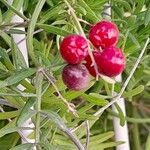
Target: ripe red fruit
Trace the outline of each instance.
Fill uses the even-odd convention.
[[[74,65],[68,64],[70,65],[65,66],[62,73],[62,78],[64,82],[64,83],[69,89],[76,90],[81,90],[88,87],[88,86],[90,82],[90,76],[88,71],[85,66],[81,64]]]
[[[111,46],[115,46],[117,44],[119,37],[119,31],[116,25],[113,23],[109,21],[102,21],[100,22],[99,22],[91,28],[90,32],[89,33],[89,38],[93,45],[97,48],[105,48]]]
[[[96,77],[96,73],[93,63],[92,65],[92,61],[90,55],[86,55],[88,56],[85,58],[85,63],[84,64],[88,70],[91,75],[95,77]],[[100,51],[93,51],[92,54],[93,52],[93,56],[95,60],[95,62],[99,59],[101,54]]]
[[[101,55],[99,55],[99,59],[96,60],[96,64],[97,62],[98,69],[100,73],[105,75],[111,77],[118,75],[123,72],[124,68],[125,68],[126,60],[124,55],[121,49],[114,47],[108,47],[110,48],[105,48],[101,53],[100,51]]]
[[[65,37],[60,45],[60,51],[63,58],[65,60],[70,64],[77,64],[81,62],[86,57],[88,53],[88,44],[85,38],[79,35],[70,35],[66,37]]]

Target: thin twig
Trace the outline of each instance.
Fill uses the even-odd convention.
[[[94,115],[94,116],[98,116],[102,114],[104,111],[105,110],[111,106],[112,105],[119,100],[127,86],[130,80],[139,64],[145,51],[148,44],[150,40],[150,38],[148,38],[139,56],[136,62],[135,63],[134,67],[133,68],[130,73],[130,74],[126,80],[123,86],[122,87],[122,88],[119,94],[115,97],[114,97],[112,101],[97,111]],[[72,129],[72,132],[74,132],[84,125],[85,122],[82,123],[78,126],[76,128]]]
[[[81,35],[86,39],[86,37],[81,25],[77,16],[76,17],[75,11],[67,0],[64,0],[64,1],[69,9],[70,14],[71,14],[75,21],[77,27]],[[90,56],[92,63],[92,64],[94,67],[96,74],[96,79],[97,81],[99,77],[98,68],[96,63],[92,52],[90,46],[90,45],[88,41],[88,52]]]
[[[86,24],[91,27],[93,26],[93,25],[85,20],[78,18],[79,21],[84,23],[85,24]]]
[[[67,128],[64,132],[68,135],[69,138],[70,136],[71,141],[76,145],[79,150],[86,150],[81,143],[74,133],[73,133],[68,129]]]
[[[90,132],[89,121],[87,120],[85,121],[86,129],[86,139],[85,150],[88,150],[88,147],[90,139]]]
[[[81,25],[75,13],[75,11],[67,0],[64,0],[64,1],[69,9],[70,10],[68,10],[73,17],[76,23],[76,25],[81,35],[85,37],[86,39],[86,37],[83,30]]]
[[[34,35],[43,31],[43,29],[39,29],[34,32],[33,31],[33,35]],[[25,39],[26,41],[26,37],[20,40],[20,41],[16,43],[18,45],[24,41]],[[9,48],[8,50],[7,48],[7,53],[11,51],[11,48]]]
[[[15,23],[4,24],[0,25],[0,29],[3,29],[3,31],[7,30],[6,31],[9,29],[16,27],[26,27],[28,23],[26,22],[13,22]]]
[[[70,129],[66,127],[66,125],[59,124],[55,122],[61,131],[65,133],[69,138],[76,146],[78,149],[79,150],[85,150],[85,149],[81,142],[80,141],[77,137],[75,133],[73,133]],[[47,113],[46,113],[42,111],[40,111],[40,113],[42,116],[46,116],[47,118]]]
[[[71,129],[72,134],[74,132],[83,126],[84,126],[85,122],[83,122],[75,128]]]
[[[136,62],[135,63],[135,64],[130,73],[128,77],[124,83],[120,92],[112,101],[97,111],[94,115],[95,116],[101,115],[104,111],[105,110],[116,102],[120,99],[128,84],[134,73],[140,62],[145,51],[150,40],[150,38],[148,38],[144,46],[144,47],[141,52]]]
[[[75,108],[74,104],[70,103],[62,96],[57,87],[53,81],[51,75],[48,74],[45,70],[41,68],[41,71],[43,74],[45,76],[55,89],[58,94],[60,99],[65,103],[68,108],[69,111],[73,113],[73,116],[74,114],[77,118],[78,116],[78,115]]]
[[[0,98],[0,105],[3,105],[8,106],[14,108],[18,108],[16,106],[8,102],[7,100]]]

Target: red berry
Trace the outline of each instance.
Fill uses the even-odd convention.
[[[74,65],[70,64],[66,66],[65,66],[62,73],[62,78],[65,84],[69,89],[76,90],[81,90],[87,87],[88,87],[88,86],[90,82],[90,76],[88,71],[84,65],[80,64]]]
[[[88,70],[91,75],[95,77],[96,77],[96,73],[93,63],[92,65],[92,61],[90,55],[88,55],[85,59],[85,63],[84,64]],[[92,54],[93,52],[93,56],[95,60],[95,62],[98,60],[101,54],[100,51],[93,51]]]
[[[105,48],[111,46],[115,46],[117,44],[119,37],[119,31],[116,25],[113,23],[109,21],[102,21],[100,22],[99,22],[91,28],[90,32],[89,33],[89,38],[93,45],[97,48]]]
[[[100,73],[105,75],[111,77],[118,75],[123,72],[124,68],[125,68],[126,60],[124,55],[122,51],[121,50],[121,49],[114,47],[108,47],[110,48],[106,48],[101,52],[100,52],[101,54],[99,58],[99,59],[96,60],[97,65]]]
[[[65,37],[62,42],[60,46],[60,51],[63,58],[65,60],[70,64],[77,64],[81,62],[86,57],[88,53],[88,44],[85,38],[79,35],[70,35],[66,37]]]

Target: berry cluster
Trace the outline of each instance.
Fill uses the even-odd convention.
[[[113,77],[122,73],[125,67],[126,62],[124,54],[121,49],[117,48],[116,45],[118,41],[119,37],[119,31],[116,25],[113,23],[109,21],[101,21],[94,25],[89,32],[89,39],[93,45],[93,47],[95,47],[93,51],[92,51],[95,62],[97,66],[98,70],[99,73],[110,77]],[[63,58],[68,64],[68,65],[64,67],[62,75],[63,80],[67,87],[73,90],[80,90],[85,88],[89,85],[90,79],[90,74],[95,77],[96,75],[95,69],[92,62],[90,55],[88,53],[88,44],[87,40],[83,37],[79,35],[70,35],[64,38],[60,45],[60,51]],[[83,64],[80,63],[83,62]]]

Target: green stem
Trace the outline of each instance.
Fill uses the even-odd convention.
[[[133,143],[134,148],[132,149],[141,150],[140,141],[139,128],[137,123],[134,123],[133,126],[132,132],[133,140],[134,145]],[[134,106],[133,108],[133,115],[134,117],[137,116],[137,115],[138,114],[136,109]]]
[[[30,56],[34,64],[37,65],[39,64],[36,58],[33,47],[33,34],[37,20],[43,6],[46,0],[39,0],[37,4],[35,9],[31,18],[31,20],[28,27],[27,36],[27,48]]]
[[[39,113],[41,110],[41,103],[42,91],[42,87],[43,75],[39,70],[36,75],[36,81],[35,85],[36,89],[37,101],[35,108],[37,112],[36,119],[35,135],[35,140],[37,144],[40,142],[40,113]]]
[[[107,95],[110,96],[112,96],[112,94],[109,88],[109,86],[107,82],[103,81]]]
[[[150,118],[138,118],[128,117],[126,116],[125,118],[127,122],[134,123],[139,123],[143,124],[146,123],[150,123]],[[111,116],[114,116],[119,118],[119,114],[115,112],[110,109],[107,109],[107,110]]]
[[[23,19],[27,21],[29,21],[29,19],[23,15],[23,14],[18,11],[12,6],[8,4],[6,0],[0,0],[1,2],[11,10],[16,14]]]

